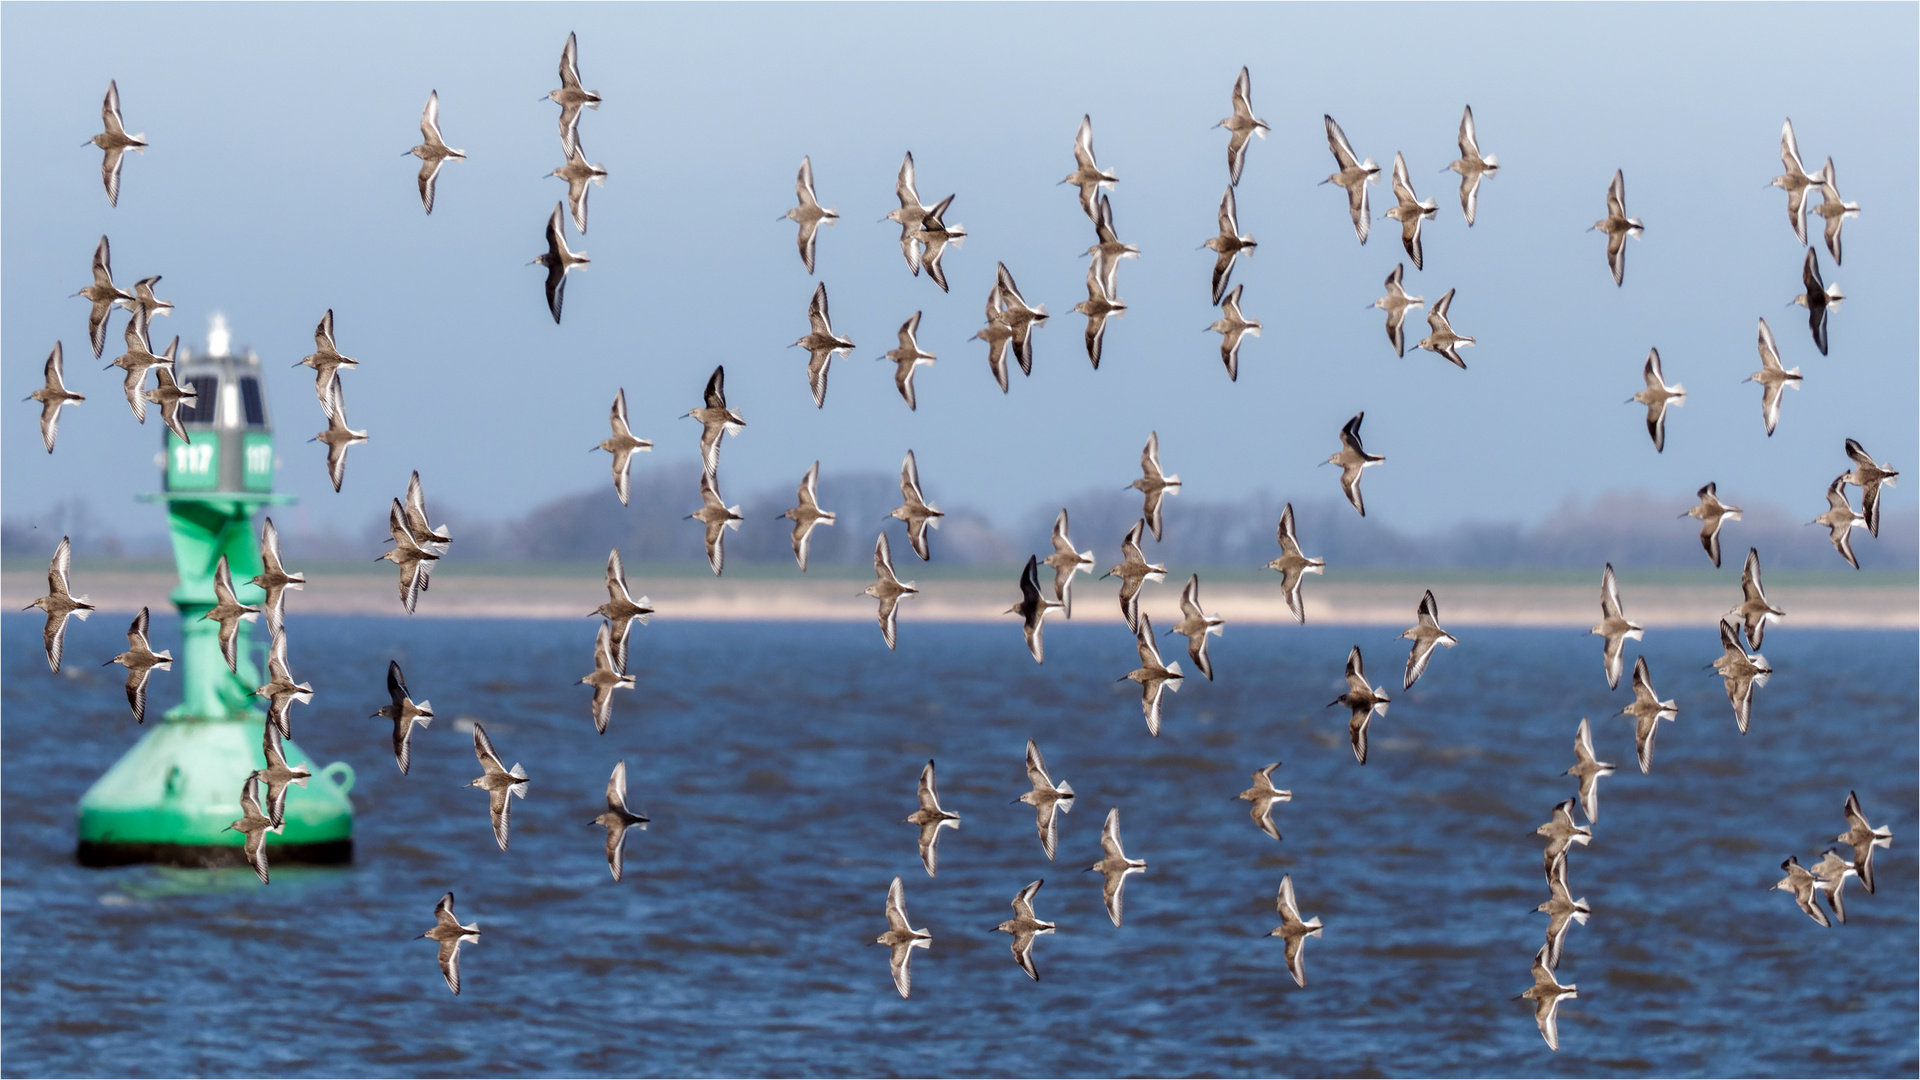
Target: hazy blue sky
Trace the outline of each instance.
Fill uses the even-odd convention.
[[[130,532],[156,531],[159,512],[129,499],[156,486],[157,421],[139,427],[85,345],[87,262],[104,231],[123,284],[156,272],[177,311],[154,332],[199,346],[216,309],[267,362],[284,489],[302,496],[305,519],[365,523],[420,469],[435,503],[470,514],[516,514],[557,493],[608,486],[606,455],[590,455],[618,387],[657,460],[693,457],[698,427],[683,418],[716,362],[750,427],[723,450],[722,485],[732,499],[805,471],[893,470],[913,447],[930,497],[1010,521],[1073,490],[1127,484],[1150,429],[1189,497],[1337,498],[1336,471],[1321,468],[1347,416],[1366,409],[1369,514],[1409,529],[1473,518],[1533,522],[1566,500],[1626,487],[1673,495],[1716,479],[1724,496],[1818,513],[1847,435],[1909,468],[1916,443],[1916,8],[1912,5],[1186,6],[89,6],[4,5],[0,258],[5,363],[4,512],[28,519],[76,488]],[[1419,192],[1441,204],[1408,288],[1433,302],[1451,286],[1469,371],[1410,348],[1426,325],[1413,313],[1406,359],[1394,358],[1371,302],[1402,253],[1390,220],[1356,245],[1321,129],[1327,112],[1379,163],[1403,150]],[[557,198],[556,60],[569,29],[579,33],[584,81],[606,97],[580,128],[589,156],[612,174],[591,196],[590,268],[571,282],[563,326],[550,321],[532,259]],[[1834,156],[1844,196],[1864,209],[1846,228],[1845,266],[1822,265],[1849,297],[1832,318],[1832,356],[1817,355],[1798,307],[1801,257],[1777,189],[1779,126],[1791,115],[1810,168]],[[1259,251],[1234,273],[1266,336],[1246,342],[1238,384],[1227,382],[1210,323],[1208,238],[1226,178],[1222,117],[1242,63],[1272,135],[1252,145],[1237,202]],[[1090,113],[1122,236],[1143,251],[1119,273],[1129,312],[1110,326],[1101,371],[1089,368],[1076,315],[1092,231],[1064,177],[1081,113]],[[906,272],[890,222],[895,169],[911,148],[926,202],[948,194],[971,237],[947,258],[952,294]],[[346,354],[348,415],[373,441],[352,451],[344,493],[327,485],[310,373],[292,368],[328,307]],[[1055,317],[1035,334],[1037,367],[1001,396],[975,333],[997,260]],[[813,408],[797,339],[815,280],[828,283],[836,328],[860,347],[834,363],[826,410]],[[106,205],[92,136],[108,79],[152,149],[128,159],[119,208]],[[470,156],[445,168],[434,215],[421,214],[409,148],[429,89],[439,90],[445,136]],[[1762,315],[1806,377],[1771,441],[1762,434],[1754,338]],[[29,393],[56,338],[88,403],[66,414],[56,455],[42,453]],[[817,279],[800,266],[785,211],[801,155],[812,155],[820,197],[844,216],[820,237]],[[1477,227],[1465,227],[1448,163],[1465,103],[1503,170],[1483,187]],[[1656,456],[1631,395],[1650,345],[1691,393]],[[1647,233],[1629,244],[1626,288],[1614,288],[1594,223],[1616,166]],[[938,364],[919,373],[919,413],[907,412],[879,355],[915,309]],[[1392,204],[1384,173],[1374,212]]]

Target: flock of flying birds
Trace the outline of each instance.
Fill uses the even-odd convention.
[[[224,556],[215,571],[216,604],[204,617],[218,623],[225,660],[236,667],[238,626],[264,613],[271,637],[263,767],[245,781],[237,829],[260,880],[268,881],[266,833],[280,833],[289,784],[306,784],[307,770],[287,763],[281,743],[291,736],[290,706],[312,698],[289,672],[283,596],[306,581],[281,565],[278,537],[270,518],[262,531],[259,605],[239,601]],[[1592,913],[1567,885],[1570,845],[1590,843],[1600,781],[1615,767],[1597,759],[1587,718],[1575,736],[1577,794],[1552,808],[1543,865],[1550,895],[1545,943],[1534,958],[1531,999],[1541,1035],[1557,1051],[1557,1006],[1577,988],[1557,983],[1556,970],[1568,927]],[[1165,500],[1182,481],[1162,469],[1157,433],[1149,436],[1133,486],[1144,498],[1140,520],[1125,534],[1120,561],[1102,576],[1118,579],[1122,617],[1136,637],[1140,666],[1125,675],[1141,687],[1142,710],[1150,735],[1160,729],[1162,697],[1185,677],[1178,661],[1162,660],[1150,619],[1139,609],[1142,586],[1165,580],[1166,568],[1144,554],[1145,534],[1159,541]],[[150,322],[173,306],[153,295],[158,275],[137,282],[132,293],[114,285],[108,241],[102,237],[93,259],[94,284],[78,293],[90,300],[89,338],[97,358],[103,351],[108,318],[115,306],[129,311],[124,392],[138,421],[147,404],[186,442],[178,415],[192,385],[175,382],[172,369],[178,338],[162,354],[151,351]],[[606,170],[588,163],[577,130],[583,107],[599,108],[600,95],[582,87],[572,34],[559,61],[561,86],[548,95],[560,111],[563,164],[551,174],[568,182],[567,204],[556,204],[546,226],[548,250],[533,261],[546,268],[545,299],[557,324],[569,271],[590,261],[567,246],[565,224],[585,233],[589,183],[604,183]],[[1127,305],[1118,297],[1119,262],[1140,252],[1117,237],[1109,195],[1118,178],[1096,163],[1091,118],[1084,116],[1073,143],[1075,170],[1064,179],[1092,224],[1085,346],[1097,370],[1107,321]],[[1205,243],[1216,255],[1210,288],[1230,380],[1245,336],[1261,331],[1241,310],[1242,285],[1229,286],[1236,259],[1257,241],[1240,233],[1234,196],[1251,139],[1269,126],[1253,113],[1249,74],[1243,67],[1231,90],[1227,184],[1219,209],[1219,233]],[[1755,687],[1764,686],[1772,670],[1758,650],[1767,626],[1784,614],[1766,601],[1758,550],[1749,551],[1742,573],[1742,601],[1719,623],[1722,676],[1738,728],[1747,732]],[[1830,923],[1817,897],[1844,923],[1844,881],[1852,875],[1873,892],[1873,850],[1890,844],[1890,831],[1870,826],[1854,794],[1846,800],[1847,831],[1837,838],[1853,856],[1844,859],[1831,847],[1811,872],[1789,857],[1779,888],[1822,926]],[[635,600],[618,550],[608,560],[590,687],[594,727],[604,734],[612,715],[614,691],[636,687],[628,668],[631,635],[654,612],[645,596]],[[725,531],[744,519],[718,492],[721,439],[744,429],[746,420],[726,403],[724,367],[715,367],[700,406],[683,415],[701,422],[701,507],[688,516],[704,526],[710,569],[723,573]],[[1037,663],[1044,660],[1042,626],[1050,611],[1072,618],[1072,583],[1079,572],[1092,573],[1094,554],[1077,549],[1060,512],[1051,535],[1052,554],[1029,558],[1019,580],[1021,617],[1027,647]],[[921,204],[908,152],[896,177],[900,245],[908,270],[947,290],[942,258],[967,232],[947,218],[954,196]],[[418,472],[389,510],[393,548],[382,555],[399,569],[399,597],[408,613],[428,587],[432,568],[453,543],[445,528],[430,526]],[[1880,493],[1899,476],[1851,438],[1844,446],[1854,468],[1833,480],[1822,517],[1838,553],[1857,568],[1849,540],[1854,527],[1878,536]],[[1841,260],[1841,226],[1859,207],[1840,200],[1831,159],[1815,174],[1802,166],[1791,122],[1782,131],[1784,174],[1771,182],[1788,193],[1788,212],[1796,237],[1807,243],[1806,213],[1825,218],[1825,243],[1836,264]],[[1003,263],[986,301],[985,340],[995,381],[1008,390],[1008,354],[1030,375],[1034,330],[1049,319],[1044,305],[1030,305]],[[336,492],[343,483],[347,450],[367,434],[347,427],[340,369],[356,365],[334,347],[332,310],[316,327],[316,351],[299,362],[316,370],[329,473]],[[1336,170],[1325,182],[1344,188],[1356,237],[1364,245],[1370,230],[1369,190],[1381,168],[1357,154],[1331,115],[1323,119]],[[472,735],[495,838],[502,851],[509,845],[510,797],[524,797],[530,778],[518,763],[508,769],[477,722]],[[807,382],[816,407],[824,407],[831,360],[855,347],[832,328],[824,282],[808,304],[809,332],[794,343],[808,351]],[[1042,850],[1050,861],[1057,853],[1058,813],[1071,810],[1072,787],[1054,780],[1030,739],[1025,758],[1031,789],[1018,800],[1034,807]],[[84,619],[94,606],[68,590],[71,544],[63,537],[50,565],[49,594],[33,603],[46,613],[45,650],[53,671],[69,615]],[[1645,656],[1635,659],[1625,714],[1634,721],[1637,759],[1650,772],[1655,734],[1678,710],[1654,691]],[[1391,698],[1369,680],[1357,645],[1345,664],[1347,688],[1330,706],[1347,706],[1356,761],[1366,763],[1369,725]],[[1106,816],[1097,863],[1110,920],[1121,926],[1123,884],[1148,865],[1124,853],[1118,807]],[[412,699],[397,662],[387,672],[390,703],[373,714],[393,722],[393,751],[404,775],[410,764],[410,739],[434,714],[429,701]],[[1610,688],[1618,689],[1625,642],[1644,630],[1626,616],[1611,564],[1600,585],[1603,670]],[[1404,156],[1396,152],[1388,217],[1399,222],[1404,252],[1422,268],[1421,222],[1434,216],[1438,205],[1416,196]],[[911,451],[901,466],[902,505],[891,512],[924,562],[942,512],[925,497]],[[626,805],[625,761],[614,766],[606,791],[606,811],[592,820],[606,831],[606,859],[616,882],[622,876],[625,834],[649,821]],[[148,642],[148,610],[128,628],[129,649],[108,661],[128,668],[127,697],[137,721],[152,670],[168,670],[172,657]],[[887,535],[880,533],[873,556],[876,580],[864,592],[878,601],[878,623],[890,651],[897,643],[897,605],[918,590],[895,573]],[[930,947],[932,934],[910,926],[897,876],[887,892],[887,933],[892,979],[904,998],[913,949]],[[1305,576],[1322,572],[1296,537],[1289,503],[1277,526],[1278,556],[1270,564],[1297,621]],[[1169,631],[1187,638],[1189,658],[1209,681],[1214,675],[1206,644],[1226,620],[1202,608],[1198,574],[1180,592],[1181,619]],[[961,816],[942,807],[929,760],[918,779],[917,826],[923,867],[931,878],[938,870],[937,841]],[[449,158],[465,158],[441,138],[437,92],[429,94],[416,155],[420,200],[431,214],[439,171]],[[1403,675],[1403,690],[1420,678],[1438,648],[1458,642],[1442,625],[1432,590],[1401,637],[1413,641]],[[803,159],[796,182],[798,205],[783,215],[797,224],[802,265],[813,274],[819,227],[840,215],[816,199],[811,159]],[[1470,107],[1458,130],[1461,209],[1470,227],[1483,183],[1501,168],[1493,154],[1481,154]],[[1592,227],[1606,236],[1606,258],[1616,285],[1624,285],[1625,241],[1645,227],[1627,214],[1622,173],[1616,172],[1606,191],[1607,216]],[[439,963],[449,988],[460,993],[459,945],[479,941],[479,926],[459,923],[449,891],[435,907],[436,926],[422,935],[439,945]],[[1014,917],[997,928],[1011,935],[1015,962],[1034,980],[1037,936],[1056,930],[1033,907],[1041,879],[1013,897]],[[110,202],[117,204],[124,151],[148,145],[126,133],[115,85],[104,100],[105,132],[90,141],[104,150],[103,177]],[[781,515],[792,522],[792,552],[804,573],[813,529],[836,522],[817,500],[818,461],[805,471],[794,506]],[[1320,920],[1301,918],[1290,874],[1278,885],[1279,926],[1291,976],[1305,987],[1302,944],[1322,931]],[[1358,413],[1341,428],[1336,464],[1350,505],[1364,517],[1361,476],[1385,458],[1365,452]],[[611,435],[597,447],[611,452],[614,489],[624,505],[632,456],[653,444],[632,434],[622,388],[611,405]],[[1665,383],[1657,350],[1646,361],[1646,389],[1636,394],[1657,451],[1663,448],[1667,408],[1684,400],[1685,389]],[[1801,381],[1798,369],[1783,368],[1773,333],[1759,321],[1763,417],[1770,436],[1784,387]],[[1821,280],[1815,248],[1803,261],[1811,334],[1820,353],[1828,352],[1827,315],[1843,295]],[[915,408],[914,371],[936,358],[918,347],[919,311],[898,328],[895,384],[909,409]],[[1427,313],[1431,333],[1416,344],[1465,369],[1460,348],[1474,339],[1452,330],[1451,289]],[[1272,783],[1278,761],[1253,773],[1254,786],[1240,794],[1256,826],[1278,841],[1271,812],[1292,796]],[[65,388],[57,342],[39,400],[46,449],[54,447],[61,406],[85,399]],[[1702,548],[1720,566],[1720,532],[1741,510],[1722,502],[1710,482],[1698,491]],[[1404,356],[1403,320],[1424,298],[1406,294],[1398,264],[1385,280],[1388,342]],[[1846,495],[1848,485],[1862,491],[1857,512]],[[1054,571],[1050,589],[1042,586],[1040,566]]]

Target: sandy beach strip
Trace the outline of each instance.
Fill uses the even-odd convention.
[[[652,577],[629,570],[632,590],[649,595],[660,620],[861,621],[875,619],[875,601],[860,594],[867,580],[843,575],[802,578],[756,574],[716,578],[682,573]],[[463,572],[450,567],[436,574],[418,606],[418,618],[582,618],[607,598],[599,575],[570,567],[534,572]],[[1598,584],[1548,580],[1463,579],[1456,573],[1435,575],[1432,584],[1445,626],[1588,627],[1598,619]],[[1782,581],[1768,588],[1769,598],[1795,627],[1920,629],[1920,592],[1913,583],[1809,584]],[[1304,593],[1309,624],[1411,626],[1423,586],[1418,575],[1396,574],[1392,580],[1351,581],[1308,579]],[[1628,616],[1648,627],[1711,626],[1740,600],[1737,578],[1724,583],[1621,583]],[[902,621],[994,622],[1012,619],[1005,611],[1019,598],[1012,575],[1005,580],[981,577],[948,577],[920,581],[922,592],[901,605]],[[395,575],[345,570],[309,573],[305,590],[287,593],[290,614],[400,616]],[[165,612],[176,580],[171,573],[155,570],[98,569],[74,573],[74,587],[107,614],[131,614],[143,606]],[[1277,579],[1210,583],[1202,571],[1204,605],[1234,624],[1267,624],[1293,621]],[[1115,584],[1082,578],[1074,590],[1076,615],[1119,620]],[[45,591],[44,573],[10,569],[0,576],[0,601],[17,611]],[[1178,619],[1179,585],[1171,578],[1143,590],[1143,609],[1160,625]]]

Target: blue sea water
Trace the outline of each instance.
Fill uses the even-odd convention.
[[[117,617],[72,626],[68,677],[46,672],[36,616],[4,616],[1,1070],[7,1075],[1363,1075],[1914,1075],[1917,1031],[1916,634],[1772,629],[1764,651],[1776,669],[1742,738],[1709,663],[1719,652],[1711,630],[1650,630],[1644,644],[1656,685],[1681,711],[1659,734],[1651,776],[1636,771],[1626,689],[1606,690],[1598,641],[1574,631],[1462,628],[1411,693],[1398,690],[1405,648],[1387,628],[1231,626],[1212,646],[1217,682],[1188,678],[1155,740],[1141,722],[1130,634],[1109,621],[1049,626],[1044,667],[1027,658],[1017,626],[906,624],[891,654],[872,625],[660,622],[637,631],[631,664],[640,689],[619,694],[610,732],[596,735],[588,711],[591,623],[294,617],[293,667],[319,694],[294,713],[294,738],[316,762],[344,759],[356,768],[356,857],[351,867],[277,867],[267,888],[245,870],[84,869],[73,862],[75,801],[137,736],[113,669],[93,665],[121,647]],[[1545,923],[1538,824],[1571,792],[1574,727],[1591,716],[1601,758],[1615,762],[1591,845],[1571,852],[1570,880],[1594,917],[1569,931],[1559,977],[1581,991],[1560,1010],[1561,1052],[1548,1052],[1521,1000]],[[1847,925],[1820,929],[1772,886],[1788,853],[1811,865],[1839,832],[1849,789],[1895,840],[1876,860],[1878,894],[1849,889]],[[495,848],[463,716],[484,720],[503,757],[532,774],[507,854]],[[1079,797],[1049,864],[1024,804],[1023,745],[1030,735]],[[1356,643],[1394,699],[1362,768],[1347,747],[1341,664]],[[897,874],[933,949],[915,954],[912,1000],[897,997],[880,948],[886,885]],[[397,772],[379,707],[390,657],[441,718],[415,738],[411,776]],[[626,759],[632,803],[653,825],[629,836],[624,883],[610,880],[594,816],[613,763]],[[918,772],[930,757],[962,828],[942,834],[939,878],[924,874],[908,824]],[[1117,805],[1128,853],[1150,864],[1126,885],[1125,927],[1109,924],[1094,874],[1101,818]],[[484,939],[463,950],[464,994],[449,995],[422,933],[447,889]],[[1275,889],[1290,872],[1304,913],[1326,925],[1306,946],[1307,987],[1294,986],[1273,938]],[[1037,944],[1038,985],[1018,970],[996,925],[1034,878],[1039,915],[1061,927]],[[1233,795],[1276,759],[1281,843],[1259,833]],[[154,713],[178,700],[174,674],[155,678]],[[155,619],[156,645],[178,639],[172,619]]]

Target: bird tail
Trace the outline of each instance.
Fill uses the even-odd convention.
[[[516,763],[509,771],[509,774],[521,781],[510,786],[509,790],[512,795],[524,799],[527,786],[527,778],[520,763]]]
[[[1070,797],[1074,795],[1070,783],[1062,781],[1056,789],[1060,796],[1066,797]],[[1066,812],[1070,812],[1070,805],[1062,805],[1058,808]]]

